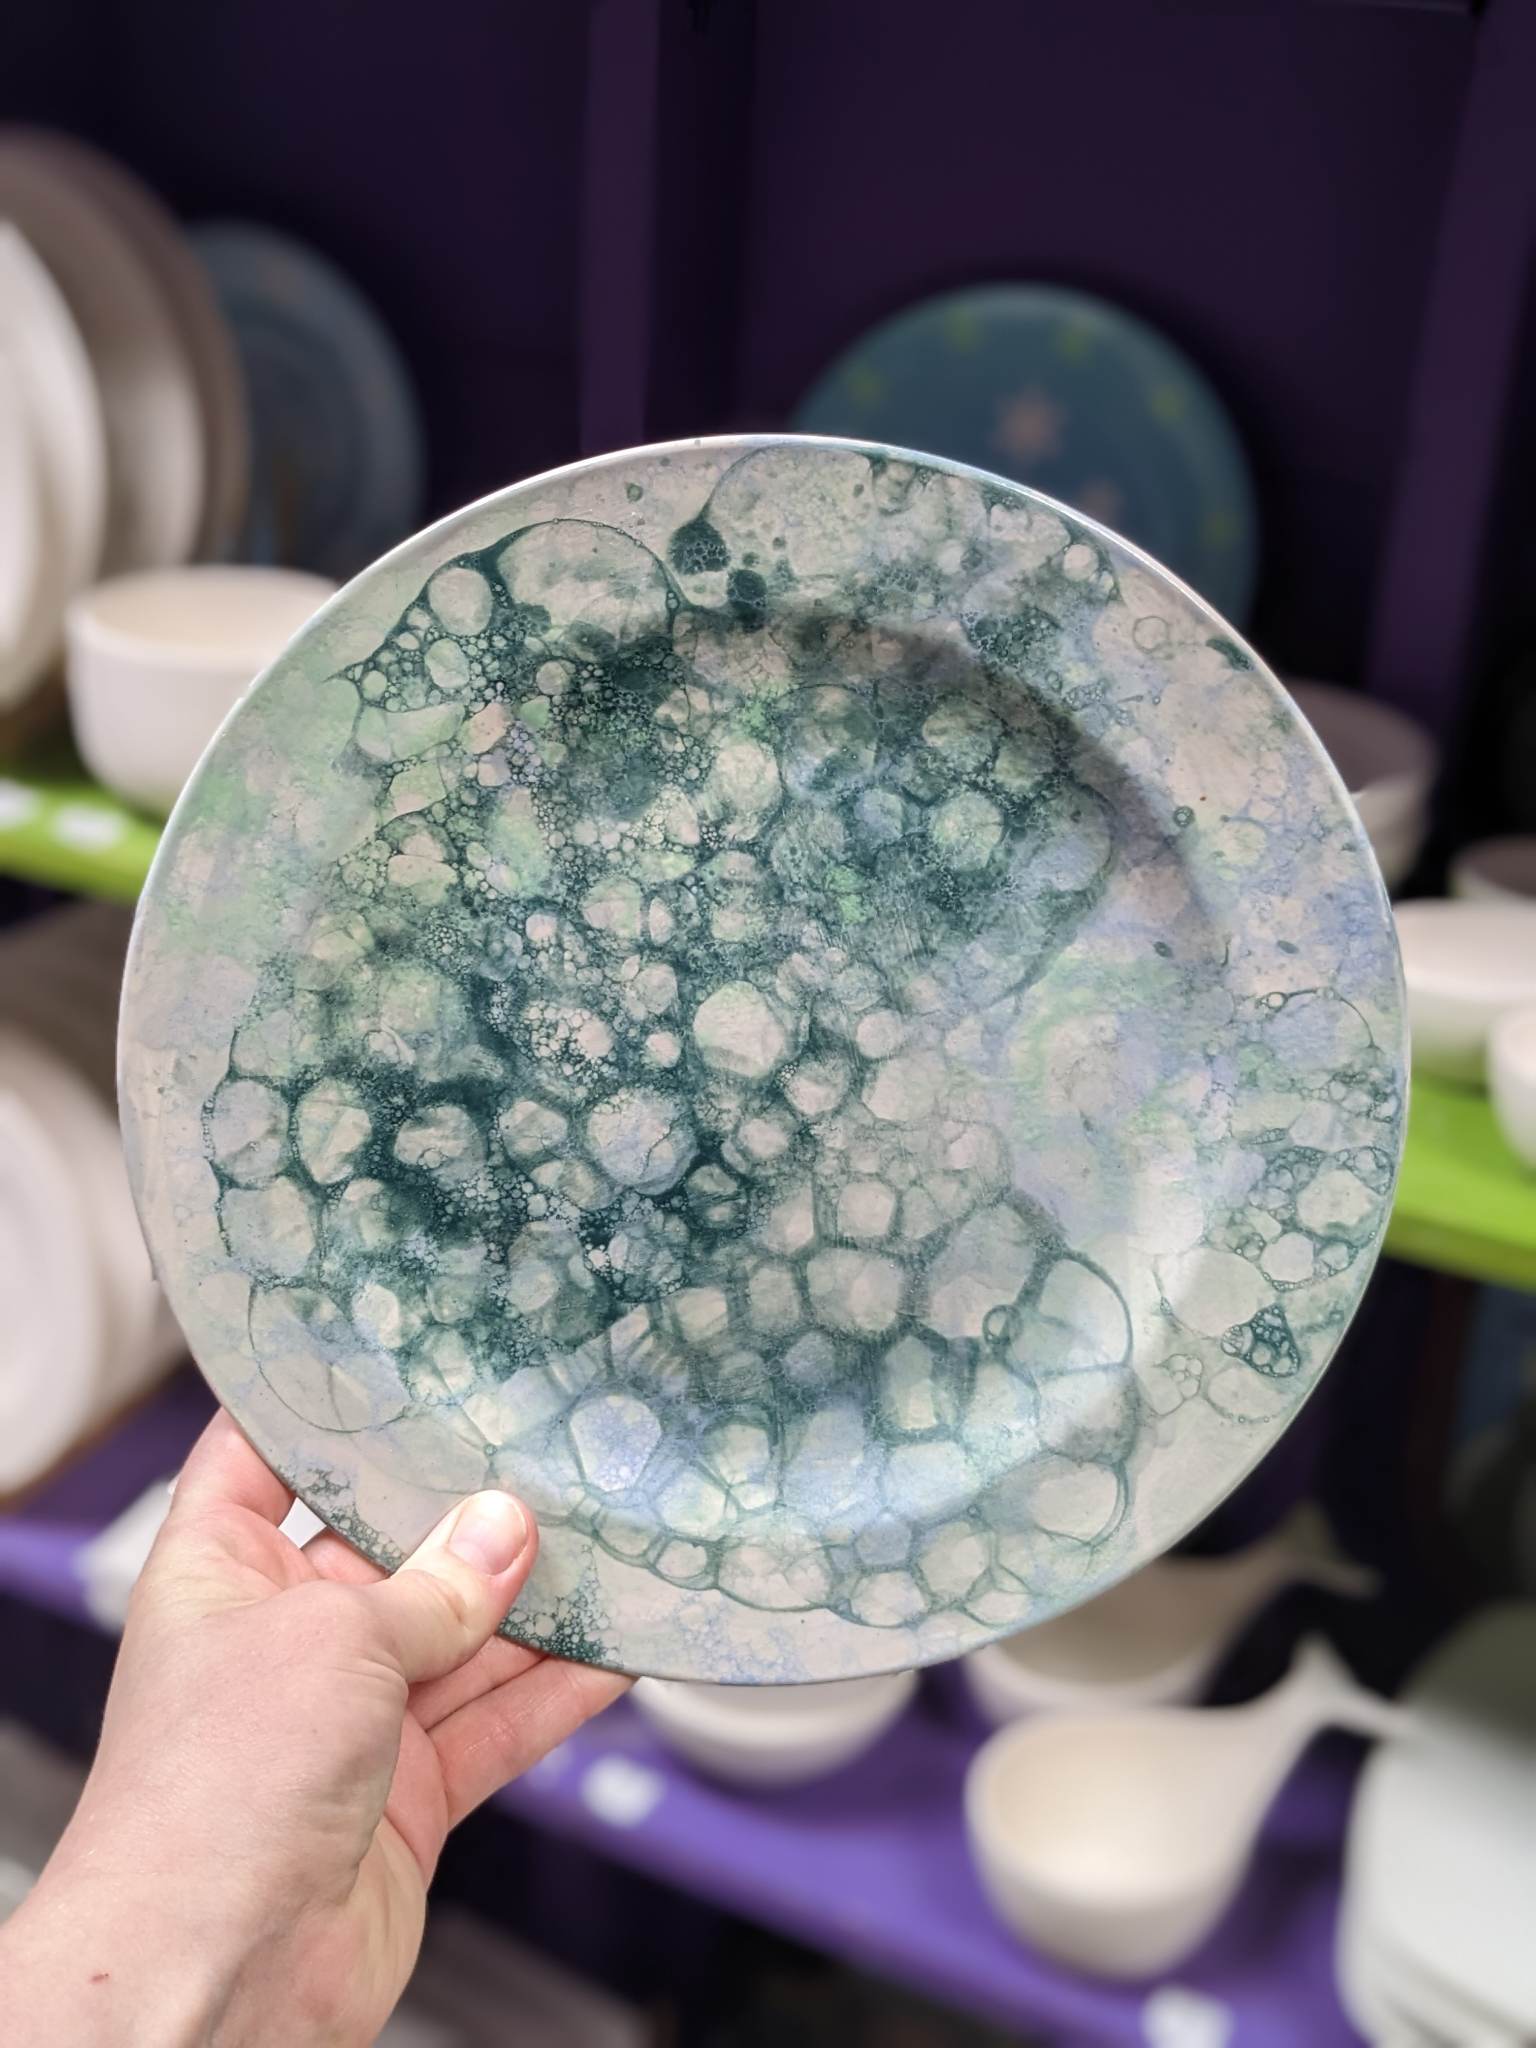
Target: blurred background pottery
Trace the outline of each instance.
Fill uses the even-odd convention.
[[[1136,1978],[1169,1968],[1210,1933],[1242,1881],[1265,1812],[1304,1746],[1326,1725],[1374,1735],[1399,1731],[1403,1723],[1388,1703],[1358,1687],[1325,1644],[1307,1644],[1283,1682],[1244,1706],[1209,1709],[1153,1707],[1099,1716],[1047,1715],[1015,1722],[993,1735],[972,1760],[964,1794],[972,1856],[995,1912],[1021,1939],[1062,1960],[1111,1978]]]
[[[871,1747],[908,1705],[917,1684],[915,1673],[901,1673],[807,1685],[720,1686],[645,1678],[638,1681],[631,1694],[637,1708],[673,1750],[703,1772],[730,1783],[762,1788],[802,1784],[835,1772]]]
[[[1448,1081],[1477,1085],[1485,1080],[1487,1040],[1494,1025],[1508,1011],[1536,1005],[1536,905],[1519,902],[1460,902],[1417,900],[1396,906],[1396,925],[1402,954],[1414,1067]]]
[[[1453,897],[1469,901],[1536,900],[1536,836],[1518,835],[1479,841],[1459,851],[1450,865],[1450,892]]]
[[[1487,1059],[1489,1086],[1496,1117],[1508,1143],[1526,1165],[1536,1170],[1536,1006],[1501,1015],[1490,1032]]]
[[[1389,891],[1396,891],[1414,867],[1428,829],[1428,804],[1439,766],[1438,751],[1428,731],[1400,711],[1360,692],[1325,683],[1287,680],[1286,687],[1328,753],[1350,793],[1368,835]]]
[[[131,802],[161,813],[169,810],[207,743],[244,690],[335,589],[331,582],[303,571],[232,565],[198,566],[136,574],[97,586],[74,603],[68,617],[67,677],[72,724],[81,756],[101,781]]]
[[[1171,1555],[1141,1569],[1104,1594],[1030,1629],[973,1651],[963,1660],[966,1679],[978,1707],[995,1726],[1036,1711],[1102,1712],[1133,1706],[1191,1704],[1201,1696],[1225,1655],[1262,1606],[1289,1584],[1306,1583],[1353,1595],[1368,1594],[1376,1575],[1336,1554],[1317,1510],[1307,1507],[1262,1541],[1223,1557]]]

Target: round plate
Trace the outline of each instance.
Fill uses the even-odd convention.
[[[40,565],[42,507],[30,429],[18,379],[4,353],[0,351],[0,664],[19,646],[33,612],[36,580]]]
[[[1081,293],[1037,285],[1003,285],[948,294],[922,303],[879,325],[838,359],[796,409],[793,425],[816,434],[855,434],[925,449],[1025,481],[1124,533],[1183,577],[1227,618],[1242,625],[1250,608],[1258,550],[1256,500],[1241,444],[1222,403],[1196,368],[1159,333],[1116,307]]]
[[[191,557],[203,500],[205,457],[202,420],[188,354],[153,275],[99,197],[20,132],[0,137],[0,215],[14,222],[52,273],[80,331],[100,392],[109,456],[109,495],[101,567],[103,574],[179,563]]]
[[[80,1211],[80,1193],[56,1138],[7,1076],[0,1080],[0,1494],[33,1482],[92,1422],[103,1350],[103,1305],[87,1219]]]
[[[249,486],[249,425],[243,375],[234,343],[203,265],[198,261],[180,225],[152,191],[118,162],[66,135],[28,130],[24,138],[28,148],[96,199],[99,206],[110,213],[153,278],[179,333],[196,389],[205,440],[206,472],[195,550],[197,558],[222,559],[233,546],[245,516]]]
[[[236,337],[249,395],[253,443],[251,501],[240,549],[242,558],[308,568],[344,578],[406,535],[420,515],[423,463],[419,416],[410,381],[393,340],[358,289],[317,252],[263,227],[232,223],[201,227],[192,238]]]
[[[414,539],[340,593],[239,705],[176,808],[140,911],[126,981],[120,1065],[130,1164],[154,1258],[196,1356],[254,1441],[313,1508],[379,1560],[396,1561],[458,1494],[492,1480],[526,1493],[543,1522],[542,1557],[510,1629],[560,1653],[663,1676],[740,1681],[828,1679],[944,1658],[1085,1598],[1166,1548],[1219,1500],[1281,1431],[1336,1346],[1372,1267],[1399,1155],[1405,1046],[1397,952],[1380,878],[1339,780],[1271,675],[1183,586],[1107,533],[1000,479],[875,447],[734,437],[608,456],[510,489]]]
[[[70,597],[92,579],[99,565],[107,494],[106,448],[99,395],[81,335],[48,269],[14,226],[0,217],[0,348],[8,360],[29,425],[42,515],[42,571],[34,580],[30,613],[8,652],[0,656],[0,709],[18,702],[31,691],[57,652],[64,608]]]

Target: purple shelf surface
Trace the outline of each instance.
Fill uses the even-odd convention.
[[[991,1917],[969,1862],[961,1819],[961,1781],[981,1732],[952,1670],[928,1674],[915,1706],[869,1754],[831,1780],[770,1796],[732,1792],[701,1780],[671,1757],[629,1703],[621,1704],[496,1797],[500,1811],[961,2009],[1086,2048],[1179,2039],[1219,2039],[1229,2048],[1327,2048],[1357,2040],[1338,2005],[1331,1962],[1340,1848],[1354,1778],[1354,1750],[1332,1740],[1310,1753],[1275,1804],[1250,1878],[1232,1911],[1201,1951],[1162,1985],[1108,1986],[1048,1963],[1011,1940]],[[199,1382],[184,1374],[14,1514],[0,1518],[0,1591],[82,1623],[87,1621],[74,1563],[78,1548],[152,1483],[173,1473],[212,1406]],[[1206,2032],[1176,2028],[1179,2002],[1204,2002]]]

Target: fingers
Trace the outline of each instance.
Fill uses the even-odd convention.
[[[219,1506],[241,1507],[275,1524],[280,1523],[293,1503],[293,1493],[275,1476],[222,1408],[212,1419],[191,1450],[177,1480],[171,1506],[172,1517]]]
[[[632,1681],[627,1676],[547,1657],[522,1675],[462,1707],[432,1730],[447,1797],[449,1825],[454,1826],[495,1791],[527,1769],[628,1689]]]
[[[495,1635],[465,1663],[437,1678],[418,1683],[412,1690],[411,1709],[421,1726],[428,1731],[460,1708],[530,1668],[543,1654]],[[332,1583],[356,1586],[374,1585],[386,1576],[383,1571],[332,1530],[317,1533],[304,1547],[304,1554],[318,1577]]]
[[[542,1653],[494,1635],[468,1662],[436,1679],[429,1680],[413,1688],[410,1708],[424,1729],[430,1731],[460,1709],[525,1672],[541,1660]]]
[[[495,1632],[525,1581],[538,1550],[534,1520],[513,1496],[489,1490],[472,1496],[449,1514],[393,1576],[362,1590],[385,1650],[409,1685],[436,1678],[468,1661]]]

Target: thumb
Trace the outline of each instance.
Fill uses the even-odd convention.
[[[394,1660],[408,1684],[443,1675],[467,1661],[495,1632],[525,1581],[537,1554],[537,1530],[531,1514],[512,1495],[488,1490],[471,1496],[454,1509],[392,1576],[367,1589],[364,1594]]]

